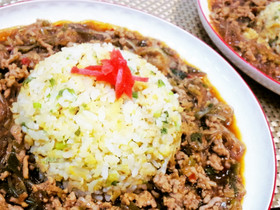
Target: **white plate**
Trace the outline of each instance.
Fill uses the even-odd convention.
[[[29,1],[0,8],[0,29],[18,25],[29,24],[35,22],[38,18],[52,21],[63,20],[79,21],[91,19],[126,27],[132,30],[136,30],[145,36],[149,36],[163,41],[169,46],[174,49],[186,60],[199,68],[208,74],[208,78],[217,89],[224,100],[234,108],[237,123],[247,150],[245,157],[245,171],[244,173],[247,193],[244,199],[243,205],[244,209],[268,209],[271,203],[275,186],[276,168],[274,145],[269,127],[264,114],[258,102],[253,94],[246,84],[231,66],[217,53],[201,41],[183,30],[169,23],[157,18],[139,11],[115,5],[100,2],[88,1],[60,1]]]
[[[197,0],[197,5],[199,16],[204,27],[211,39],[227,58],[230,60],[245,73],[255,80],[267,88],[276,93],[280,95],[280,82],[277,81],[264,73],[249,63],[236,52],[232,49],[233,48],[227,44],[223,39],[215,30],[213,26],[211,25],[209,5],[208,4],[209,0]]]

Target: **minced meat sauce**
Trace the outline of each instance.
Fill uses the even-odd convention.
[[[181,60],[177,54],[161,42],[141,35],[123,28],[91,21],[81,23],[61,22],[53,24],[40,19],[36,23],[26,26],[0,31],[0,125],[0,209],[131,209],[135,210],[142,209],[242,209],[241,201],[245,193],[242,176],[241,163],[245,148],[243,144],[238,140],[234,122],[233,110],[220,99],[215,91],[208,82],[205,74]],[[174,88],[173,92],[178,94],[181,107],[185,110],[182,113],[182,145],[169,165],[166,174],[156,175],[150,182],[141,184],[134,192],[128,192],[121,195],[114,201],[96,200],[95,194],[87,195],[79,191],[68,192],[61,183],[45,175],[37,168],[34,156],[29,151],[29,147],[25,142],[25,136],[20,127],[14,124],[9,107],[15,100],[21,86],[28,76],[31,69],[41,60],[61,50],[62,47],[85,42],[109,42],[116,46],[133,52],[141,56],[160,69],[169,79]]]
[[[280,59],[279,50],[275,48],[275,43],[278,42],[278,36],[276,33],[274,38],[269,38],[269,35],[274,31],[273,27],[271,27],[271,31],[264,31],[264,27],[260,23],[260,13],[271,3],[277,0],[209,0],[209,6],[211,13],[210,15],[212,23],[219,34],[238,54],[251,64],[278,82],[280,82]],[[263,36],[267,36],[266,40],[262,40]],[[274,16],[274,20],[276,21],[278,17]]]

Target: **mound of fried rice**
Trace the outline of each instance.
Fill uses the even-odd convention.
[[[181,129],[181,123],[180,108],[177,94],[173,94],[172,87],[165,76],[154,66],[138,56],[127,51],[121,51],[133,75],[149,78],[148,82],[136,82],[133,88],[133,99],[129,99],[125,94],[120,99],[116,100],[114,87],[104,82],[96,81],[94,77],[84,76],[70,73],[72,66],[83,68],[90,65],[100,65],[102,59],[109,59],[110,53],[114,47],[110,44],[101,44],[83,44],[61,49],[62,51],[51,56],[38,64],[24,83],[17,98],[17,102],[13,103],[12,110],[16,124],[20,125],[25,134],[25,143],[31,147],[30,151],[34,154],[40,170],[59,181],[63,182],[65,187],[71,190],[76,189],[90,193],[107,195],[107,200],[116,198],[122,192],[135,190],[139,184],[145,183],[158,173],[165,173],[168,163],[180,145]]]

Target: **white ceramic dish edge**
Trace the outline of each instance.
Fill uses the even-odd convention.
[[[276,93],[280,95],[280,82],[278,82],[261,71],[249,63],[244,59],[227,44],[222,38],[215,30],[213,26],[211,24],[210,17],[210,13],[208,5],[208,0],[197,0],[197,6],[199,14],[199,16],[204,27],[211,39],[227,58],[230,60],[245,73],[252,78],[267,88]]]
[[[244,199],[243,209],[264,209],[269,207],[270,200],[274,191],[276,170],[275,153],[274,146],[268,124],[261,108],[255,97],[243,80],[223,58],[199,40],[183,30],[167,22],[153,16],[131,9],[106,3],[83,0],[79,1],[68,1],[64,0],[54,1],[49,1],[41,0],[39,1],[28,1],[0,8],[0,29],[12,26],[19,25],[29,24],[33,22],[38,18],[47,19],[51,21],[64,20],[78,21],[90,19],[96,20],[126,27],[132,30],[138,31],[144,35],[156,38],[163,41],[172,48],[176,50],[180,55],[190,63],[196,66],[207,73],[210,81],[217,89],[224,100],[234,108],[238,126],[241,132],[243,140],[247,146],[247,150],[245,158],[245,174],[247,194]],[[246,101],[246,106],[242,103]],[[269,142],[263,142],[264,139]],[[263,154],[261,158],[259,154]]]

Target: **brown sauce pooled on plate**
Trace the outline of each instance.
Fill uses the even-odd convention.
[[[53,209],[57,207],[91,209],[97,208],[104,209],[205,209],[242,209],[241,202],[245,192],[242,174],[242,160],[245,150],[243,143],[239,140],[240,136],[234,118],[233,110],[221,100],[217,91],[210,84],[207,79],[206,74],[188,64],[179,58],[175,51],[169,48],[163,43],[155,39],[144,37],[138,33],[119,27],[92,21],[87,21],[80,23],[75,23],[64,21],[52,24],[42,19],[33,24],[12,29],[2,30],[0,34],[0,68],[1,72],[0,83],[0,122],[1,126],[0,157],[0,206],[4,208],[18,207],[29,209]],[[24,144],[25,139],[21,127],[14,124],[9,108],[10,104],[15,101],[20,88],[30,71],[41,60],[59,51],[63,47],[86,42],[109,42],[118,47],[135,53],[146,59],[161,70],[168,78],[173,87],[173,92],[178,94],[180,104],[183,109],[182,116],[182,143],[173,161],[169,163],[166,174],[157,175],[150,181],[141,185],[133,192],[128,192],[121,195],[113,202],[102,200],[96,200],[96,195],[87,195],[79,191],[67,192],[61,182],[56,182],[51,178],[47,178],[37,167],[34,157],[29,151],[28,146]]]

